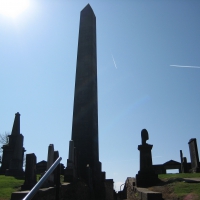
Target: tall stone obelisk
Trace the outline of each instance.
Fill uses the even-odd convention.
[[[97,64],[96,41],[96,18],[94,12],[89,4],[81,11],[80,20],[79,34],[78,47],[77,59],[76,74],[75,87],[74,104],[73,117],[72,132],[72,139],[74,142],[74,147],[76,148],[77,170],[77,174],[78,178],[82,178],[86,179],[87,173],[88,173],[86,167],[89,167],[91,171],[93,181],[99,179],[100,175],[101,168],[101,164],[99,161],[98,133],[98,112],[97,89]]]

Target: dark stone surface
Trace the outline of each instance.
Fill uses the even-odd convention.
[[[36,172],[37,174],[41,174],[45,172],[47,167],[47,161],[41,160],[43,161],[38,162],[36,165]]]
[[[189,144],[189,148],[191,161],[191,167],[190,172],[200,172],[199,163],[199,158],[197,145],[196,138],[192,138],[188,143]]]
[[[25,177],[25,181],[23,185],[21,187],[22,190],[31,190],[33,188],[37,181],[36,180],[36,159],[37,159],[34,153],[30,154],[26,154],[26,160]]]
[[[180,150],[180,154],[181,166],[181,173],[184,173],[183,170],[184,172],[183,167],[183,155],[182,150]]]
[[[74,146],[76,147],[77,153],[78,178],[87,179],[86,167],[88,163],[92,172],[94,182],[100,180],[99,158],[98,141],[98,116],[97,93],[97,66],[96,43],[96,18],[92,9],[89,4],[81,11],[79,32],[78,51],[77,57],[76,76],[75,86],[74,105],[73,114],[72,135],[72,139],[74,142]]]
[[[136,176],[136,186],[139,187],[148,187],[153,185],[157,183],[158,181],[158,175],[154,172],[152,164],[152,159],[151,150],[153,146],[154,145],[147,144],[146,141],[147,140],[149,139],[148,133],[146,129],[143,129],[141,132],[142,141],[142,145],[138,145],[138,149],[140,152],[140,170],[139,170],[137,175]]]
[[[9,137],[9,142],[7,145],[3,145],[2,149],[3,149],[2,163],[0,171],[0,174],[3,174],[13,176],[20,176],[24,175],[23,168],[23,162],[24,154],[25,150],[23,146],[23,140],[24,138],[22,134],[20,134],[20,114],[16,112],[14,121],[11,135],[7,136]]]
[[[189,172],[188,167],[187,158],[185,157],[183,157],[183,171],[182,172],[184,173],[188,173]]]

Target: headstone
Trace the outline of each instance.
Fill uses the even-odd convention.
[[[154,145],[147,144],[146,141],[147,139],[148,141],[149,137],[148,133],[146,129],[143,129],[141,132],[142,141],[142,145],[138,145],[138,149],[140,152],[140,170],[139,170],[137,175],[136,176],[136,186],[139,187],[148,187],[152,186],[158,182],[158,175],[154,172],[152,164],[152,159],[151,150],[153,146]]]
[[[60,162],[56,168],[53,173],[54,175],[54,184],[56,187],[56,198],[54,199],[59,200],[59,197],[60,183],[61,185],[60,180]],[[54,151],[54,163],[59,157],[59,152],[58,151]]]
[[[181,166],[181,173],[184,173],[183,170],[184,172],[183,167],[183,155],[182,150],[180,150],[180,154]]]
[[[18,112],[15,114],[15,118],[14,121],[11,135],[7,136],[9,137],[9,143],[5,145],[3,145],[2,150],[3,148],[2,166],[1,164],[0,174],[4,174],[9,176],[22,176],[24,175],[23,166],[23,162],[24,154],[25,150],[23,146],[23,140],[24,138],[22,134],[20,134],[20,115]]]
[[[36,157],[34,153],[30,154],[26,154],[26,159],[25,176],[25,181],[21,188],[23,190],[31,190],[33,188],[37,181],[36,180]]]
[[[51,167],[54,162],[54,145],[52,144],[50,144],[48,148],[47,164],[47,170]],[[48,186],[53,186],[54,184],[54,176],[52,173],[48,178],[47,180],[48,184]]]
[[[71,141],[69,141],[69,152],[67,162],[67,166],[65,170],[65,174],[64,179],[65,182],[72,182],[76,180],[76,161],[75,156],[76,158],[75,153],[74,143],[71,139]]]
[[[54,171],[54,185],[60,185],[60,164],[59,164]],[[58,151],[54,151],[54,163],[59,157],[59,152]]]
[[[197,145],[196,138],[192,138],[188,143],[189,144],[189,148],[191,161],[191,167],[190,172],[196,173],[194,172],[200,172],[199,159],[198,150]]]
[[[183,157],[183,172],[181,173],[188,173],[188,169],[187,158],[185,157]]]

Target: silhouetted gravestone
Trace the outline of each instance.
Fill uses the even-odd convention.
[[[158,181],[158,175],[156,174],[155,173],[152,166],[152,159],[151,150],[153,146],[154,145],[147,144],[146,141],[147,140],[149,139],[148,133],[146,129],[143,129],[141,132],[142,141],[142,145],[138,145],[138,149],[140,152],[140,170],[139,170],[137,175],[136,176],[136,186],[139,187],[148,187],[153,185],[157,183]]]
[[[26,154],[26,160],[25,177],[25,181],[21,188],[23,190],[31,190],[33,188],[37,181],[36,180],[36,157],[34,153],[30,154]]]
[[[54,162],[54,145],[52,144],[50,144],[48,148],[48,152],[47,163],[47,170],[51,167]],[[53,186],[54,184],[54,176],[52,173],[48,178],[47,180],[48,184],[48,186]]]
[[[25,150],[23,146],[23,140],[24,138],[22,134],[20,134],[20,115],[18,112],[15,114],[15,118],[14,121],[11,135],[7,136],[9,137],[9,143],[5,145],[4,144],[2,148],[3,150],[2,163],[0,171],[0,174],[4,174],[10,176],[20,176],[24,175],[23,166],[23,162],[24,154]]]
[[[65,170],[65,174],[64,179],[65,182],[72,182],[76,180],[76,161],[75,163],[76,158],[74,144],[75,143],[71,140],[70,142],[69,140],[69,152],[67,162],[67,166]]]
[[[183,155],[182,150],[180,150],[180,154],[181,166],[181,173],[184,173],[183,164]]]
[[[188,173],[188,171],[187,158],[185,157],[183,157],[183,173]]]
[[[197,145],[196,138],[192,138],[188,143],[189,144],[189,148],[191,161],[191,167],[190,172],[200,172],[199,163],[199,158]]]

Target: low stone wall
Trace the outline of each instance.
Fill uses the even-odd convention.
[[[79,181],[73,184],[65,183],[60,186],[59,195],[59,199],[62,200],[81,200],[90,199],[90,195],[88,186],[83,182]],[[56,188],[52,187],[48,187],[50,188],[43,188],[39,190],[32,200],[55,200],[56,198]],[[29,191],[20,191],[18,192],[13,192],[11,196],[11,200],[21,200],[27,195]]]

